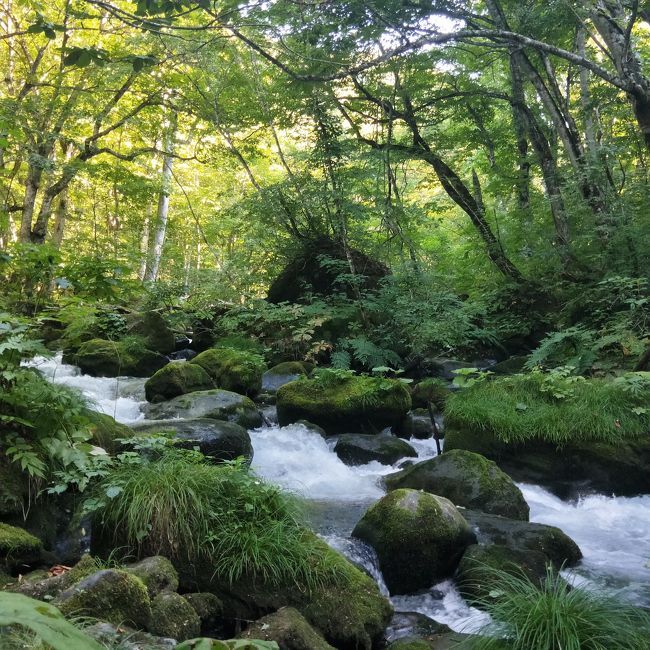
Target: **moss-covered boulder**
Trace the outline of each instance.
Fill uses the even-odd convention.
[[[21,528],[2,523],[0,523],[0,568],[4,568],[10,571],[19,568],[27,567],[39,561],[42,551],[42,543],[38,538]]]
[[[148,405],[145,414],[148,419],[157,420],[181,419],[192,420],[205,418],[236,423],[248,429],[259,427],[263,424],[263,419],[254,403],[250,398],[234,392],[218,389],[199,391],[180,396],[164,402]]]
[[[505,572],[518,577],[524,575],[533,582],[541,582],[546,574],[546,557],[541,551],[516,549],[501,545],[472,545],[467,549],[460,562],[456,573],[455,580],[462,595],[472,602],[487,600],[492,590],[495,578],[495,572]]]
[[[250,461],[253,456],[253,448],[249,432],[237,423],[205,418],[190,420],[160,420],[150,421],[134,426],[135,431],[139,434],[144,434],[164,432],[173,432],[175,445],[181,448],[190,449],[198,447],[202,454],[216,462],[227,461],[242,457]]]
[[[196,592],[184,594],[184,598],[194,610],[200,619],[201,627],[201,634],[205,636],[222,636],[222,627],[224,608],[224,604],[215,594],[208,592]]]
[[[509,476],[499,469],[495,463],[478,454],[461,450],[451,450],[431,459],[418,463],[385,477],[385,483],[389,490],[407,488],[421,490],[442,496],[452,501],[455,505],[515,519],[528,520],[529,507],[521,492]]]
[[[66,616],[88,616],[111,623],[131,625],[137,628],[147,628],[151,618],[150,601],[146,587],[140,579],[126,571],[114,569],[105,569],[93,573],[59,595],[53,602]]]
[[[295,381],[284,385],[277,391],[277,408],[278,420],[281,426],[303,420],[307,420],[324,428],[328,434],[365,432],[370,433],[377,433],[387,427],[397,426],[401,422],[411,406],[410,393],[403,382],[383,378],[328,374],[319,378]]]
[[[277,364],[264,373],[262,379],[262,390],[266,392],[275,393],[282,385],[303,377],[307,377],[313,369],[313,364],[299,361],[288,361]]]
[[[349,465],[358,465],[376,461],[385,464],[391,465],[403,458],[410,457],[417,457],[417,452],[411,445],[397,437],[383,433],[378,435],[366,434],[344,434],[339,437],[334,450],[338,457],[345,463]]]
[[[136,345],[134,341],[112,341],[100,339],[92,339],[82,344],[72,357],[71,361],[80,367],[83,373],[100,377],[112,377],[123,376],[148,377],[165,365],[168,361],[165,357],[148,349],[142,345]]]
[[[253,396],[260,392],[262,385],[262,376],[266,369],[263,358],[255,353],[224,347],[208,349],[195,357],[189,363],[203,368],[213,382],[216,387],[246,395]]]
[[[185,641],[199,636],[201,627],[201,621],[195,610],[181,595],[171,592],[159,593],[151,602],[151,621],[148,629],[153,635],[172,638],[178,641]]]
[[[139,578],[146,586],[150,598],[153,598],[162,592],[174,592],[178,589],[179,583],[178,573],[171,562],[166,558],[162,556],[152,556],[143,559],[136,563],[130,564],[124,567],[124,570]]]
[[[195,391],[208,390],[215,387],[214,382],[201,366],[182,361],[172,361],[153,374],[145,383],[145,397],[150,402],[160,402]]]
[[[488,545],[495,544],[522,551],[536,551],[540,553],[557,568],[563,565],[567,567],[575,566],[582,559],[582,554],[576,543],[559,528],[542,524],[521,521],[470,510],[463,510],[462,515],[469,523],[476,534],[479,544]]]
[[[396,594],[409,593],[430,587],[437,582],[452,575],[466,547],[475,542],[475,536],[470,527],[450,501],[442,497],[414,490],[401,489],[390,493],[371,506],[354,528],[352,535],[368,543],[375,549],[384,578],[391,593]]]
[[[415,384],[411,389],[412,404],[416,408],[427,408],[429,404],[433,405],[436,411],[441,412],[443,411],[447,399],[451,393],[449,383],[437,378],[429,378]]]
[[[293,607],[283,607],[276,612],[253,622],[239,637],[245,639],[256,639],[276,642],[282,650],[334,650],[332,646],[326,642],[322,635],[312,627],[302,614]]]
[[[174,351],[175,347],[175,336],[173,332],[169,327],[160,313],[153,311],[133,313],[126,315],[127,334],[140,337],[144,340],[144,345],[150,350],[166,355]]]
[[[133,430],[124,424],[118,423],[112,416],[94,411],[88,409],[87,416],[90,421],[89,429],[92,435],[92,439],[95,444],[103,448],[110,453],[114,453],[118,450],[120,445],[117,441],[123,438],[130,438],[133,434]]]

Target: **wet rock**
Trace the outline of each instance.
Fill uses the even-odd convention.
[[[313,628],[300,612],[291,607],[283,607],[276,612],[253,622],[239,637],[245,639],[254,639],[274,641],[284,650],[335,650],[325,640],[320,633]]]
[[[191,360],[197,356],[197,352],[189,348],[176,351],[167,356],[173,361],[187,361]]]
[[[2,523],[0,523],[0,567],[10,572],[17,569],[21,570],[36,563],[40,560],[42,552],[42,543],[38,538],[21,528]]]
[[[178,418],[183,419],[195,419],[206,418],[237,423],[246,428],[255,428],[261,426],[263,422],[262,417],[251,399],[242,395],[224,390],[214,389],[186,394],[161,403],[148,405],[146,409],[146,418],[156,420],[162,420]]]
[[[479,544],[498,544],[519,551],[536,551],[540,553],[557,568],[563,565],[567,567],[575,566],[583,556],[576,543],[558,528],[542,524],[520,521],[476,511],[468,510],[463,510],[462,515],[469,523],[476,534]]]
[[[184,594],[185,599],[195,611],[199,618],[201,623],[201,634],[208,636],[217,635],[221,637],[223,633],[222,628],[222,620],[224,609],[223,602],[214,594],[207,592],[192,593]]]
[[[80,345],[76,353],[72,355],[70,362],[79,366],[83,373],[99,377],[114,377],[121,376],[148,377],[168,363],[168,359],[160,354],[152,351],[143,346],[139,347],[129,343],[99,339],[92,339]]]
[[[473,509],[514,519],[528,520],[529,507],[518,487],[495,463],[478,454],[461,450],[448,451],[432,459],[417,463],[399,472],[386,476],[384,480],[389,490],[408,488],[422,490],[445,497],[458,506]]]
[[[469,639],[469,635],[452,632],[435,634],[426,637],[410,636],[402,638],[392,642],[387,648],[387,650],[451,650],[466,647]]]
[[[438,622],[418,612],[396,612],[393,617],[386,631],[386,641],[391,642],[408,636],[417,637],[424,637],[432,635],[447,634],[452,630],[446,625]]]
[[[129,427],[123,424],[117,422],[114,418],[109,415],[93,411],[89,409],[87,415],[91,422],[89,429],[92,435],[93,443],[101,447],[110,453],[114,453],[120,447],[118,440],[122,438],[130,438],[133,434],[133,430]]]
[[[188,420],[164,420],[150,421],[134,427],[138,433],[148,433],[173,432],[176,446],[187,449],[198,447],[200,452],[216,462],[220,462],[232,460],[241,456],[251,461],[253,454],[253,449],[250,436],[245,428],[233,422],[222,421],[206,418]]]
[[[417,409],[408,413],[396,429],[396,434],[401,437],[406,438],[427,439],[433,437],[434,431],[429,412],[425,409]],[[445,437],[440,427],[438,430],[439,438]]]
[[[136,563],[125,565],[124,570],[139,578],[146,586],[150,598],[153,598],[162,592],[174,592],[178,589],[179,581],[178,574],[172,563],[166,558],[162,556],[153,556],[143,559]]]
[[[371,506],[354,528],[352,535],[368,543],[375,549],[386,584],[392,594],[405,594],[430,587],[442,579],[452,575],[466,547],[475,542],[475,535],[453,504],[445,498],[414,490],[401,489],[390,493]]]
[[[173,361],[159,370],[148,379],[145,384],[145,396],[147,401],[155,403],[171,399],[178,396],[197,391],[208,390],[215,387],[213,381],[202,367],[181,361]]]
[[[119,648],[119,650],[172,650],[178,645],[176,639],[156,637],[143,631],[137,631],[123,625],[115,625],[108,623],[97,623],[90,626],[84,627],[84,633],[103,645],[107,648]]]
[[[264,373],[262,379],[262,390],[269,392],[275,392],[282,386],[301,377],[307,377],[313,368],[313,365],[305,362],[294,361],[290,362],[284,362],[274,366]]]
[[[190,361],[190,365],[200,366],[208,375],[216,387],[246,395],[253,396],[260,392],[262,388],[262,376],[266,368],[263,358],[255,353],[223,347],[225,348],[211,348],[201,353]]]
[[[306,420],[299,420],[294,424],[301,425],[309,431],[317,434],[324,438],[328,437],[327,436],[327,432],[321,427]]]
[[[202,622],[195,610],[181,595],[171,592],[161,592],[151,602],[151,621],[148,630],[155,635],[163,637],[169,637],[181,641],[199,637]]]
[[[358,465],[376,461],[390,466],[405,457],[417,457],[417,453],[414,448],[403,440],[389,434],[368,435],[360,434],[344,434],[339,437],[334,450],[338,457],[345,463],[349,465]]]
[[[167,325],[163,317],[157,311],[149,311],[145,312],[128,314],[126,318],[127,334],[134,336],[141,336],[144,340],[144,345],[149,349],[163,355],[167,355],[175,350],[175,336],[173,332]]]
[[[191,344],[191,339],[184,335],[177,336],[175,338],[174,352],[172,354],[187,350]]]

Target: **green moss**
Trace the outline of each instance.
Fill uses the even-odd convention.
[[[130,335],[138,336],[142,338],[146,348],[164,355],[168,354],[174,351],[175,345],[175,337],[173,332],[167,325],[163,317],[158,312],[152,311],[130,314],[126,317],[127,331]]]
[[[89,430],[93,437],[93,442],[106,450],[110,453],[116,452],[119,447],[118,439],[123,438],[128,438],[134,435],[133,430],[129,427],[116,421],[113,417],[96,411],[88,410],[87,415],[90,421],[90,425]]]
[[[539,373],[530,373],[481,382],[452,395],[446,404],[447,449],[453,430],[473,435],[478,443],[484,438],[486,445],[493,446],[495,442],[508,444],[535,441],[544,441],[561,446],[572,442],[589,441],[612,442],[626,438],[642,436],[650,430],[650,411],[644,413],[644,407],[650,399],[650,388],[641,388],[635,393],[622,380],[586,379],[562,379]]]
[[[158,636],[171,638],[182,641],[197,637],[201,630],[201,620],[192,606],[181,596],[175,593],[161,593],[152,600],[151,607],[151,623],[148,631]]]
[[[145,395],[147,400],[151,402],[158,402],[166,400],[195,391],[207,390],[214,387],[214,383],[205,370],[199,365],[195,365],[182,361],[174,361],[159,370],[145,382]]]
[[[217,387],[227,390],[247,395],[256,395],[262,388],[262,376],[266,368],[262,357],[253,353],[229,348],[212,348],[200,354],[191,360],[190,364],[197,365],[204,369]]]
[[[268,370],[269,374],[284,376],[289,375],[300,375],[307,376],[313,370],[314,365],[306,362],[296,361],[288,361],[277,364]]]
[[[421,381],[413,386],[411,394],[413,406],[419,408],[427,408],[428,403],[432,403],[438,411],[443,412],[447,400],[451,393],[449,388],[449,384],[439,379],[432,378]]]
[[[101,339],[91,339],[81,345],[77,351],[72,357],[71,361],[80,367],[82,372],[95,376],[106,376],[110,377],[123,376],[148,377],[167,363],[166,358],[157,353],[147,349],[142,341],[131,339],[123,341],[112,341]]]
[[[164,591],[174,592],[178,589],[179,581],[178,574],[171,561],[162,556],[153,556],[144,559],[134,564],[124,567],[124,570],[136,576],[144,583],[147,588],[150,598],[152,598]]]
[[[106,569],[91,574],[58,596],[53,603],[67,616],[89,616],[118,625],[123,624],[133,625],[137,628],[146,628],[149,624],[151,616],[150,602],[146,587],[140,579],[122,570]]]
[[[12,566],[20,564],[33,562],[39,558],[42,549],[42,545],[40,540],[23,529],[5,524],[0,522],[0,562],[4,561],[6,566]]]
[[[364,431],[371,433],[375,433],[386,427],[399,425],[411,406],[410,395],[404,383],[393,380],[370,377],[336,376],[324,382],[322,379],[302,380],[291,382],[279,388],[277,395],[278,420],[282,426],[301,420],[307,420],[324,428],[329,434]]]

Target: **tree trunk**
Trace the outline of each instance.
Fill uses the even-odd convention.
[[[52,243],[56,248],[60,248],[64,236],[65,224],[67,219],[68,209],[68,192],[66,188],[60,195],[55,213],[55,219],[52,234]]]
[[[28,168],[28,172],[25,185],[24,199],[19,237],[20,242],[25,243],[30,241],[33,215],[35,210],[36,199],[40,186],[43,168],[34,166],[34,164],[30,164]]]
[[[138,274],[140,281],[144,281],[147,271],[148,256],[150,232],[150,227],[152,212],[152,203],[149,201],[147,208],[147,212],[145,216],[140,239],[140,266]]]

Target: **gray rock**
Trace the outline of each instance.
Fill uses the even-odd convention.
[[[344,434],[339,437],[334,450],[338,457],[345,463],[349,465],[358,465],[376,461],[385,464],[391,465],[406,457],[417,457],[417,453],[414,448],[403,440],[389,434],[374,435],[370,434]]]
[[[177,591],[179,583],[178,574],[172,563],[166,558],[162,556],[152,556],[135,563],[125,566],[124,570],[136,576],[144,583],[147,588],[150,598],[153,598],[163,591]]]

